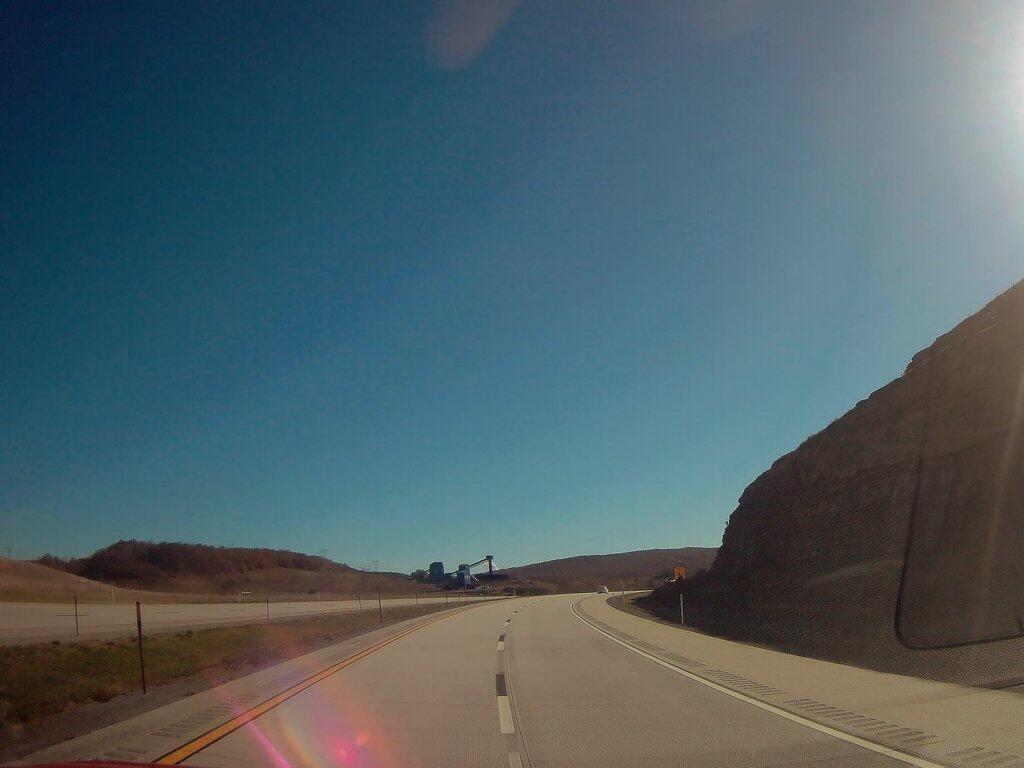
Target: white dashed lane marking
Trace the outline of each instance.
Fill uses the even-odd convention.
[[[513,734],[515,731],[505,677],[504,673],[497,673],[495,677],[497,705],[501,732],[504,734]]]

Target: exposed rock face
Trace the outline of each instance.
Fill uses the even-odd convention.
[[[1024,676],[1024,641],[1006,638],[1024,633],[1024,456],[1017,446],[1024,436],[1017,428],[1024,405],[1024,285],[1022,281],[913,357],[905,372],[773,465],[746,489],[729,521],[716,561],[705,579],[690,588],[688,618],[696,625],[714,633],[772,644],[787,650],[896,671],[962,681],[989,683]]]

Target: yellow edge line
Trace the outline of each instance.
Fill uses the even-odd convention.
[[[456,609],[442,616],[430,619],[383,640],[303,680],[280,693],[254,706],[219,726],[157,759],[154,764],[167,765],[176,765],[269,711],[299,693],[376,651],[420,629],[487,602],[487,601]]]

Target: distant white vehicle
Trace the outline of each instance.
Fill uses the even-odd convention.
[[[597,592],[601,594],[605,594],[610,592],[607,586],[603,585],[601,585],[600,587],[599,585]]]

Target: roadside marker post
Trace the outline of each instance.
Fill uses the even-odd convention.
[[[266,613],[268,623],[271,619],[270,610],[270,605],[269,594],[266,598]]]
[[[683,597],[682,593],[681,591],[679,597],[680,619],[680,623],[685,626],[685,619]]]
[[[79,635],[79,615],[78,602],[77,595],[74,595],[74,605],[75,619],[76,637],[80,636]]]
[[[379,613],[380,623],[383,623],[383,618],[382,601],[381,592],[378,588],[378,601]]]
[[[144,661],[142,625],[141,610],[141,603],[136,600],[137,628],[137,634],[139,653],[142,690],[145,695],[147,692],[147,688]]]

